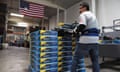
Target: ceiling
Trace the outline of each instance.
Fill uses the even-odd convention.
[[[66,9],[77,3],[81,1],[82,0],[46,0],[49,1],[61,6],[62,7]]]
[[[64,8],[65,9],[66,9],[77,3],[81,1],[82,0],[43,0],[46,1],[49,3],[55,4]],[[19,13],[19,0],[0,0],[0,2],[5,3],[7,3],[8,7],[8,13],[12,13],[11,12],[15,13]],[[37,18],[34,18],[26,16],[25,15],[24,19],[13,17],[9,16],[9,22],[11,23],[15,23],[19,21],[24,21],[31,22],[35,23],[33,22],[38,22],[39,23],[41,19]],[[45,6],[45,17],[50,18],[52,16],[58,15],[57,14],[57,8],[52,7],[48,6]],[[39,1],[41,0],[37,0],[35,1]],[[62,11],[61,9],[60,12]]]
[[[45,1],[48,1],[48,3],[52,3],[62,7],[66,9],[72,6],[73,5],[81,1],[81,0],[45,0]],[[2,0],[3,2],[7,2],[9,9],[10,12],[12,11],[12,12],[18,12],[19,9],[19,0]],[[57,9],[53,7],[47,6],[45,7],[45,15],[46,17],[50,17],[54,15],[57,13]],[[36,1],[37,1],[37,0]],[[39,0],[38,0],[39,1]]]

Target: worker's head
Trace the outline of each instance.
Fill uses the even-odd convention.
[[[80,5],[80,13],[83,13],[85,11],[89,11],[89,4],[85,2],[82,2]]]

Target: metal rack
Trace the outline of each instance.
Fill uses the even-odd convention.
[[[116,43],[114,39],[114,38],[119,37],[120,37],[120,19],[115,19],[117,20],[113,20],[113,26],[103,27],[102,30],[102,35],[101,33],[102,37],[102,41],[105,43],[101,43],[100,45],[99,52],[101,57],[108,57],[116,58],[120,58],[120,42]],[[104,35],[105,36],[109,36],[114,40],[112,40],[108,42],[107,41],[105,42],[105,40],[103,40]],[[110,29],[114,31],[112,32],[105,32],[105,29]],[[118,41],[119,41],[119,40],[118,39]],[[104,59],[105,58],[103,58],[103,59]]]

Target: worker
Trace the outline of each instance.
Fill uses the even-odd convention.
[[[99,28],[96,17],[95,16],[92,12],[90,12],[89,8],[89,4],[85,2],[82,2],[80,5],[80,10],[79,23],[72,32],[76,33],[78,32],[82,34],[80,35],[78,43],[76,45],[75,52],[73,58],[71,69],[71,72],[77,72],[76,69],[78,68],[78,64],[80,61],[80,59],[83,59],[86,54],[89,54],[92,62],[92,66],[93,72],[100,72],[100,70],[98,60],[98,54],[99,54],[98,50],[99,46],[98,47],[99,41]],[[84,71],[80,71],[78,72],[82,72]]]

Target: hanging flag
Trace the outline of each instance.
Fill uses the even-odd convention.
[[[44,17],[44,8],[45,6],[38,4],[30,2],[24,0],[20,0],[20,11],[19,9],[20,13],[21,14],[27,16],[33,17],[42,18]]]

